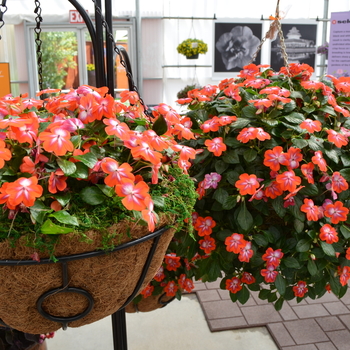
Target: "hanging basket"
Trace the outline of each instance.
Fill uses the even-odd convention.
[[[199,54],[197,54],[190,56],[186,56],[187,59],[198,59],[199,58]]]
[[[157,295],[152,295],[146,298],[143,298],[140,302],[136,303],[132,302],[127,305],[125,309],[126,313],[144,312],[148,312],[156,310],[164,307],[174,300],[176,298],[173,296],[167,296],[164,292],[163,294]]]
[[[118,246],[115,252],[106,253],[98,250],[96,257],[96,249],[102,246],[101,236],[98,232],[90,231],[85,234],[92,239],[94,243],[81,242],[78,236],[71,234],[63,235],[55,249],[55,255],[60,261],[55,263],[46,263],[48,256],[42,255],[40,263],[30,260],[33,250],[23,245],[13,249],[8,241],[0,243],[0,297],[0,319],[9,326],[26,333],[38,334],[52,332],[62,327],[79,327],[96,321],[114,313],[135,297],[152,279],[162,262],[165,252],[174,233],[174,229],[163,229],[150,235],[146,226],[135,225],[131,230],[132,239],[141,241],[134,245],[125,233],[123,239],[118,241]],[[110,228],[110,232],[124,233],[128,224],[127,222],[121,222]],[[19,260],[27,260],[30,264],[15,266]],[[147,239],[158,236],[159,241],[155,249],[153,239]],[[145,270],[146,260],[151,255],[149,268]],[[161,224],[163,226],[169,223],[163,218]],[[142,282],[140,280],[143,273],[146,275]],[[152,245],[155,252],[151,257]],[[11,266],[2,266],[6,264],[12,264]]]

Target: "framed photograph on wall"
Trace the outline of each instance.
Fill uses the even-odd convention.
[[[286,24],[282,24],[281,28],[283,33],[287,56],[289,63],[306,63],[315,69],[316,46],[317,32],[317,24],[303,24],[290,23]],[[275,40],[271,42],[271,66],[274,70],[278,71],[284,64],[279,35]]]
[[[238,22],[218,22],[214,22],[214,54],[213,77],[229,77],[231,73],[237,73],[246,65],[250,63],[261,41],[262,35],[262,23]],[[260,64],[260,59],[261,53],[259,52],[254,62],[256,64]],[[232,74],[233,76],[237,74]]]

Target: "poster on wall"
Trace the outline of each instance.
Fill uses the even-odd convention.
[[[214,22],[214,58],[213,77],[229,77],[231,73],[236,73],[242,70],[243,66],[248,65],[252,60],[261,41],[262,33],[262,23],[246,23],[224,22]],[[260,51],[253,63],[260,64]]]
[[[317,30],[317,24],[282,24],[281,26],[287,53],[288,63],[304,63],[309,65],[315,69],[316,46]],[[279,71],[284,65],[283,55],[281,49],[281,42],[278,34],[277,39],[271,42],[271,66],[275,71]]]
[[[2,63],[0,61],[0,97],[2,97],[6,95],[11,93],[10,80],[10,74],[9,63],[6,62]]]
[[[332,12],[331,15],[331,19],[330,36],[328,56],[328,62],[327,73],[337,77],[346,76],[350,76],[350,12]]]

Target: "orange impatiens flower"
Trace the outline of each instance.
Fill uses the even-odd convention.
[[[67,186],[66,179],[67,181],[67,176],[64,176],[64,174],[62,170],[55,170],[57,171],[53,172],[50,174],[49,183],[48,189],[50,193],[57,193],[57,191],[63,191]]]
[[[303,156],[300,149],[295,147],[290,147],[287,153],[285,153],[285,161],[282,162],[282,164],[287,166],[289,170],[290,169],[295,169],[299,167],[299,162],[302,161],[303,157]]]
[[[263,164],[268,167],[272,170],[275,171],[279,171],[280,167],[280,165],[285,163],[286,161],[286,157],[284,152],[283,154],[283,148],[280,146],[276,146],[271,150],[269,150],[265,151]]]
[[[346,266],[342,267],[338,266],[338,273],[340,280],[341,285],[344,286],[347,284],[350,278],[350,267],[348,266]]]
[[[233,234],[225,239],[226,250],[230,252],[232,252],[236,254],[239,254],[242,248],[243,249],[245,247],[247,242],[244,239],[242,234],[234,233]]]
[[[117,119],[111,118],[109,119],[103,119],[103,123],[107,125],[105,129],[107,135],[114,135],[124,141],[130,139],[130,130],[127,124],[119,122]]]
[[[102,160],[101,165],[102,170],[108,175],[104,180],[105,184],[108,186],[113,187],[116,185],[121,183],[123,179],[129,179],[133,181],[135,180],[135,176],[132,173],[132,168],[128,163],[124,163],[120,165],[119,164],[116,160],[112,158],[107,157]]]
[[[265,196],[269,198],[274,199],[283,194],[283,191],[279,183],[275,181],[274,181],[269,184],[269,185],[265,187],[265,191],[264,192]]]
[[[153,164],[159,164],[162,158],[162,154],[159,152],[154,150],[152,146],[147,142],[143,141],[138,141],[138,146],[131,148],[131,152],[134,158],[141,158],[152,163]]]
[[[335,243],[339,241],[339,238],[336,230],[335,229],[335,228],[328,224],[326,224],[322,226],[320,230],[320,236],[319,234],[320,239],[324,241],[329,244]]]
[[[145,203],[147,207],[147,209],[142,210],[141,215],[142,213],[142,218],[147,222],[149,231],[152,232],[155,230],[156,225],[157,221],[158,221],[157,216],[154,211],[154,204],[150,197],[147,197],[145,201]]]
[[[348,137],[331,129],[327,130],[326,130],[328,134],[328,141],[335,144],[337,148],[338,147],[341,148],[342,146],[346,146],[348,143]]]
[[[203,250],[204,250],[205,254],[210,254],[210,252],[216,249],[215,239],[211,237],[206,235],[202,240],[199,240],[199,248]]]
[[[232,279],[227,279],[226,282],[226,290],[228,290],[232,293],[234,293],[234,294],[238,292],[243,288],[241,280],[237,277],[233,277]]]
[[[260,185],[256,175],[254,174],[248,175],[250,174],[244,173],[239,176],[239,180],[235,182],[235,187],[239,189],[239,194],[244,195],[248,194],[253,195]]]
[[[144,298],[150,297],[152,294],[154,290],[154,286],[149,284],[141,291],[140,295],[141,294]]]
[[[314,168],[314,164],[310,162],[311,163],[303,164],[301,167],[301,169],[302,173],[310,184],[314,184],[313,172]]]
[[[301,129],[305,129],[310,133],[318,132],[321,131],[322,127],[322,125],[320,121],[316,120],[307,119],[303,121],[299,126]]]
[[[165,287],[164,286],[164,291],[166,294],[166,296],[172,297],[170,296],[175,296],[178,289],[178,287],[174,281],[169,281]]]
[[[202,217],[198,217],[195,224],[194,223],[194,228],[198,231],[198,235],[201,236],[210,235],[212,232],[212,227],[213,229],[216,225],[216,222],[209,216],[208,216],[204,218]]]
[[[238,257],[239,261],[244,262],[249,262],[251,257],[252,257],[254,252],[253,251],[251,248],[252,244],[251,241],[247,241],[244,247],[240,249],[239,255]]]
[[[205,144],[210,152],[211,152],[216,156],[218,157],[221,156],[222,152],[226,151],[227,147],[226,146],[223,142],[223,138],[221,137],[217,137],[211,140],[207,140],[206,139]]]
[[[319,217],[319,211],[318,206],[314,205],[314,204],[313,200],[305,198],[304,200],[304,204],[300,207],[300,210],[305,213],[306,213],[308,222],[309,221],[318,221]]]
[[[278,267],[280,263],[280,260],[283,258],[284,254],[281,249],[273,250],[270,246],[266,251],[264,255],[262,256],[262,260],[263,260],[267,262],[267,265],[271,265],[275,267],[274,268]]]
[[[328,171],[327,170],[327,164],[324,158],[323,159],[323,155],[322,151],[316,151],[314,156],[311,159],[314,164],[318,165],[319,169],[324,172]]]
[[[2,140],[0,140],[0,169],[4,167],[5,163],[5,161],[10,160],[12,156],[10,150],[6,148],[6,143]]]
[[[338,193],[340,193],[347,190],[349,187],[348,183],[347,182],[343,176],[339,172],[335,171],[337,172],[334,172],[331,179],[332,183],[332,190]]]
[[[245,143],[249,142],[249,141],[257,138],[257,129],[253,127],[248,127],[250,128],[245,128],[240,131],[237,137],[237,140],[243,143]]]
[[[345,207],[341,201],[336,201],[333,205],[332,203],[325,205],[324,215],[327,217],[331,218],[331,223],[336,224],[337,224],[341,221],[346,221],[349,211],[349,209]]]
[[[69,152],[73,152],[74,148],[73,144],[70,140],[70,133],[66,130],[59,127],[54,127],[56,128],[51,129],[51,132],[42,132],[39,137],[40,140],[43,141],[43,148],[48,152],[53,152],[58,156],[62,156]]]
[[[292,192],[299,186],[301,182],[301,178],[298,176],[296,176],[293,170],[289,170],[291,171],[286,171],[281,174],[278,174],[276,178],[277,183],[280,185],[282,190]]]
[[[33,206],[36,199],[42,196],[43,190],[42,186],[38,185],[38,181],[37,177],[33,176],[34,177],[26,178],[22,177],[18,179],[14,182],[8,184],[6,188],[6,192],[8,195],[7,202],[13,207],[23,203],[25,206],[29,207]]]
[[[147,184],[143,181],[141,181],[136,184],[130,179],[123,179],[121,183],[115,186],[115,191],[118,196],[123,197],[122,203],[128,210],[132,210],[141,211],[147,208],[146,200],[149,196],[149,188]]]
[[[165,256],[164,260],[166,265],[166,269],[169,271],[175,271],[181,266],[181,262],[180,261],[181,257],[175,255],[177,254],[174,253],[170,253],[166,255]]]
[[[300,298],[304,297],[304,296],[308,291],[307,285],[306,282],[302,281],[299,281],[296,286],[293,286],[293,291],[295,296]]]

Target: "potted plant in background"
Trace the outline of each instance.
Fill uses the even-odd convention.
[[[161,237],[142,289],[152,279],[163,259],[166,250],[175,230],[181,229],[185,219],[190,217],[196,196],[193,183],[186,174],[188,159],[196,152],[188,147],[178,145],[173,136],[185,132],[176,127],[178,115],[171,107],[161,104],[152,115],[147,115],[137,93],[132,91],[122,91],[120,101],[116,101],[107,93],[108,89],[82,86],[77,89],[42,101],[24,97],[3,96],[0,100],[1,130],[0,153],[0,201],[1,207],[0,260],[22,260],[32,259],[36,265],[24,266],[0,266],[0,318],[8,325],[23,332],[36,334],[51,332],[61,327],[60,323],[48,320],[38,313],[36,306],[39,297],[44,293],[55,288],[62,288],[62,270],[60,264],[38,265],[41,259],[50,257],[53,261],[61,256],[90,252],[99,249],[107,251],[119,245],[147,235],[165,225],[172,227]],[[135,287],[153,242],[147,241],[134,247],[92,258],[68,262],[69,285],[86,289],[95,301],[92,312],[83,318],[68,324],[74,327],[89,323],[113,313],[121,307]],[[86,298],[75,293],[58,294],[46,298],[42,306],[47,313],[62,317],[68,317],[86,310],[87,304]],[[46,90],[41,93],[59,93],[59,90]]]
[[[315,300],[330,290],[339,298],[345,294],[350,276],[350,222],[349,218],[350,194],[349,188],[350,174],[349,139],[350,135],[349,90],[349,78],[331,78],[318,81],[309,80],[314,69],[305,64],[291,64],[277,72],[267,67],[250,64],[239,73],[237,78],[225,79],[217,86],[208,86],[177,102],[188,105],[187,121],[196,137],[183,143],[198,150],[189,173],[197,182],[198,198],[193,216],[195,240],[183,233],[182,248],[186,250],[188,261],[196,257],[195,278],[210,282],[222,277],[221,288],[228,290],[233,301],[247,302],[251,291],[258,291],[260,298],[274,303],[277,310],[281,309],[284,300],[295,299],[299,302],[307,296]]]
[[[96,86],[96,78],[95,65],[93,64],[87,64],[86,67],[87,67],[88,79],[88,85],[92,86]]]
[[[203,88],[195,84],[190,84],[192,85],[187,85],[177,93],[177,97],[178,99],[187,98],[188,96],[188,92],[190,92],[192,90],[196,89],[201,90],[199,89]]]
[[[206,43],[205,44],[202,40],[196,39],[191,39],[191,38],[185,40],[177,46],[177,51],[188,59],[197,59],[199,56],[199,54],[204,54],[208,51],[208,47]]]

